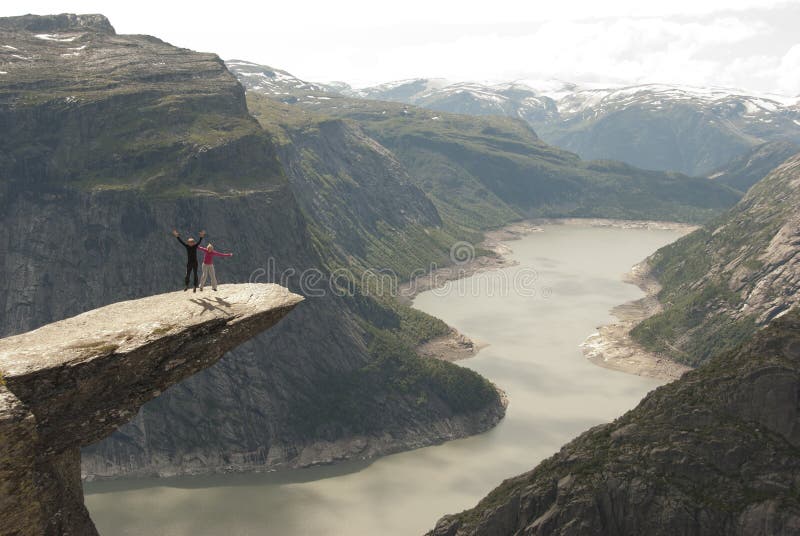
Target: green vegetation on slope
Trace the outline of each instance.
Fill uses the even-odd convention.
[[[499,395],[491,383],[473,371],[447,362],[417,356],[403,339],[385,330],[378,330],[365,326],[372,335],[369,350],[374,359],[361,368],[328,378],[296,408],[293,416],[299,429],[310,436],[326,439],[332,439],[353,434],[371,434],[386,428],[385,409],[400,400],[404,400],[416,406],[419,420],[427,422],[436,420],[436,414],[427,412],[432,408],[448,407],[451,416],[466,415],[497,405]]]
[[[695,222],[707,220],[735,203],[740,195],[723,185],[674,173],[641,170],[621,163],[601,161],[582,161],[575,155],[545,144],[524,122],[502,117],[488,116],[472,117],[442,113],[393,103],[337,98],[330,98],[315,104],[300,104],[308,108],[356,121],[367,133],[393,152],[405,167],[416,184],[431,197],[445,220],[454,224],[484,228],[500,225],[512,219],[526,217],[600,217],[634,219],[659,219]]]
[[[59,40],[39,38],[41,19],[32,16],[8,18],[0,20],[0,61],[6,74],[0,77],[0,119],[5,134],[0,139],[0,173],[13,189],[49,189],[67,187],[82,189],[138,189],[154,195],[185,195],[193,191],[215,191],[269,189],[282,182],[281,172],[270,140],[248,114],[242,88],[217,56],[178,49],[157,39],[145,36],[117,36],[105,17],[97,16],[95,21],[66,15],[54,17],[50,27],[59,28]]]
[[[768,175],[771,171],[800,150],[800,145],[787,141],[774,141],[759,145],[709,175],[713,180],[725,184],[742,192],[746,192],[749,188]]]
[[[800,189],[796,186],[800,158],[795,156],[753,187],[738,205],[703,228],[659,250],[647,260],[652,274],[663,285],[658,297],[665,308],[662,312],[642,322],[631,331],[632,338],[647,348],[691,365],[698,365],[714,354],[734,347],[760,327],[798,301],[791,291],[799,268],[793,258],[797,245],[793,236],[797,231],[795,219],[800,201]]]
[[[469,234],[448,228],[429,199],[415,184],[395,157],[369,137],[355,124],[286,105],[256,94],[250,94],[247,99],[251,112],[276,141],[280,158],[299,204],[309,223],[309,227],[330,271],[347,270],[359,279],[365,270],[374,270],[393,275],[403,281],[413,274],[428,270],[431,263],[448,264],[449,247],[454,241],[481,236],[473,229]]]
[[[431,536],[482,536],[517,533],[518,527],[530,527],[530,534],[571,534],[579,526],[579,534],[668,535],[711,534],[787,534],[795,532],[800,516],[800,500],[795,483],[800,473],[796,427],[796,393],[800,380],[800,313],[792,312],[729,351],[718,354],[704,366],[648,394],[637,407],[613,422],[590,429],[527,473],[506,480],[470,510],[441,519]]]
[[[325,379],[323,385],[291,411],[296,426],[311,437],[322,433],[327,440],[347,434],[369,434],[383,427],[386,404],[405,399],[418,408],[422,421],[434,418],[424,413],[432,408],[447,407],[455,416],[499,405],[499,396],[488,382],[468,369],[449,363],[418,357],[413,348],[451,330],[440,320],[396,301],[392,293],[400,281],[428,272],[432,265],[449,265],[449,248],[456,240],[480,240],[479,228],[457,227],[444,223],[428,197],[418,188],[392,154],[364,134],[357,124],[270,100],[262,95],[250,93],[247,100],[252,114],[272,136],[293,191],[303,211],[318,253],[342,290],[352,295],[344,301],[361,321],[361,326],[367,336],[370,361],[359,369]]]

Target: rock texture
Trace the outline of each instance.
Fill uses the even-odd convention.
[[[530,472],[503,482],[473,509],[441,519],[429,536],[504,535],[662,535],[667,536],[721,534],[757,536],[791,535],[800,533],[800,500],[796,491],[800,477],[800,412],[797,405],[800,388],[800,313],[790,313],[737,349],[714,358],[708,364],[649,394],[637,407],[614,422],[588,430]]]
[[[401,279],[433,262],[444,264],[450,262],[448,256],[451,244],[461,238],[443,229],[441,216],[429,198],[414,182],[405,168],[389,150],[367,135],[354,123],[301,110],[251,92],[248,96],[248,104],[253,115],[272,134],[289,183],[317,241],[327,246],[321,253],[331,265],[345,267],[352,271],[370,269],[389,270]]]
[[[524,121],[493,115],[471,116],[440,112],[397,103],[344,97],[333,93],[310,92],[303,95],[286,94],[262,83],[273,69],[264,66],[259,77],[257,65],[232,62],[229,66],[247,88],[250,107],[264,124],[264,116],[254,104],[264,100],[285,102],[298,115],[307,114],[325,118],[346,119],[359,125],[364,133],[392,152],[397,161],[405,167],[412,181],[433,201],[447,227],[496,228],[526,217],[584,217],[704,221],[735,203],[740,194],[724,186],[704,179],[640,169],[617,162],[587,162],[568,152],[547,144]]]
[[[136,187],[160,194],[197,189],[223,191],[231,189],[263,189],[279,179],[281,171],[268,137],[248,114],[243,89],[216,55],[180,49],[150,36],[117,35],[108,20],[100,15],[29,16],[0,18],[0,126],[5,134],[0,141],[0,172],[10,192],[22,188],[44,190],[69,184],[85,187]]]
[[[369,297],[332,295],[330,252],[349,262],[361,246],[373,268],[384,265],[376,250],[413,262],[443,247],[420,250],[404,231],[409,223],[419,232],[437,232],[438,213],[415,185],[401,184],[404,175],[391,168],[392,158],[357,130],[334,123],[321,134],[310,125],[308,134],[295,140],[305,151],[290,163],[277,158],[294,156],[289,149],[278,156],[275,141],[281,131],[265,131],[249,113],[243,89],[217,56],[174,47],[150,36],[117,35],[104,16],[62,15],[0,18],[0,93],[0,222],[0,336],[20,333],[89,309],[182,288],[185,253],[169,233],[175,226],[187,236],[205,227],[213,244],[236,253],[216,268],[222,282],[279,282],[296,292],[314,295],[283,323],[232,351],[232,355],[145,405],[132,421],[106,439],[83,450],[83,476],[160,475],[291,467],[380,454],[438,442],[487,429],[503,416],[502,400],[476,374],[459,367],[419,371],[417,392],[376,395],[374,391],[402,383],[404,368],[376,361],[375,335],[401,336],[405,325],[430,325]],[[309,218],[326,192],[342,198],[321,222],[342,222],[334,235],[311,225]],[[379,369],[383,384],[362,382],[363,389],[341,389],[335,402],[325,396],[330,385],[341,385]],[[471,408],[460,407],[446,392],[447,380],[482,388],[458,399],[480,402]],[[425,365],[403,351],[415,344],[413,339],[384,353],[403,364]],[[378,212],[366,206],[383,187],[397,195]],[[372,427],[364,429],[357,417],[369,416]],[[340,184],[328,191],[326,179],[339,181]]]
[[[141,405],[183,379],[215,363],[226,352],[276,324],[303,299],[274,284],[221,285],[218,292],[203,294],[177,292],[113,304],[18,335],[0,340],[0,371],[2,375],[0,418],[0,455],[2,482],[0,505],[4,534],[96,534],[83,503],[80,475],[80,448],[103,439],[135,416]]]
[[[661,352],[681,362],[694,366],[708,359],[713,353],[734,346],[754,331],[786,313],[800,302],[800,158],[799,154],[788,159],[750,189],[742,200],[726,214],[678,241],[661,249],[648,259],[651,273],[663,287],[657,296],[664,306],[663,311],[647,319],[632,330],[631,334],[635,341],[654,351]]]

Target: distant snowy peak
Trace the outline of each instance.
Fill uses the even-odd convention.
[[[246,89],[266,94],[280,96],[288,96],[300,93],[336,93],[336,90],[328,86],[304,81],[285,71],[246,61],[233,59],[225,62],[227,67],[239,80]]]
[[[561,97],[558,101],[559,112],[563,115],[577,114],[589,110],[596,112],[607,107],[619,108],[634,105],[647,106],[658,110],[668,103],[682,102],[695,104],[699,106],[714,106],[718,105],[739,106],[743,115],[753,115],[765,112],[770,113],[797,103],[797,99],[778,95],[757,95],[729,88],[678,86],[658,84],[643,85],[596,89],[584,89],[576,87],[574,91]]]
[[[520,118],[535,123],[557,119],[568,120],[573,117],[598,117],[605,114],[633,107],[656,112],[669,109],[677,105],[685,105],[727,116],[735,115],[769,123],[775,114],[794,115],[800,110],[800,98],[771,94],[760,94],[722,87],[699,87],[661,84],[623,85],[580,85],[555,79],[533,80],[520,80],[504,83],[461,82],[448,84],[441,79],[422,79],[398,81],[349,91],[350,96],[379,100],[389,100],[422,106],[437,110],[470,114],[501,114]]]
[[[476,115],[506,115],[526,120],[542,119],[556,112],[556,106],[551,98],[537,94],[535,90],[522,83],[514,82],[499,84],[488,84],[477,82],[448,83],[445,79],[421,79],[404,80],[353,90],[348,95],[367,99],[393,101],[420,106],[440,111]]]
[[[369,87],[357,89],[352,89],[346,93],[348,96],[376,100],[383,100],[410,103],[417,99],[420,95],[429,92],[439,90],[448,86],[448,82],[444,79],[438,79],[419,78],[413,79],[400,80]]]

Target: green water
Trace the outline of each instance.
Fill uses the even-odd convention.
[[[494,429],[482,435],[374,460],[280,473],[137,480],[86,484],[86,503],[102,535],[222,535],[226,536],[327,534],[334,535],[397,535],[420,534],[431,528],[441,515],[470,507],[504,479],[528,470],[573,437],[593,425],[611,420],[633,406],[660,382],[596,367],[584,359],[578,345],[600,325],[610,321],[609,308],[642,295],[636,287],[621,282],[621,276],[634,264],[681,235],[677,231],[555,226],[510,243],[517,266],[476,276],[451,287],[449,292],[425,292],[415,300],[416,307],[439,317],[466,334],[489,344],[478,356],[460,363],[480,372],[506,391],[511,402],[505,419]]]

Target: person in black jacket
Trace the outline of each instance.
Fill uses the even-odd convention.
[[[197,292],[198,282],[198,269],[197,250],[205,235],[205,231],[201,231],[199,234],[199,240],[195,242],[194,238],[188,238],[186,242],[182,240],[177,230],[173,229],[173,234],[180,243],[186,248],[187,254],[187,262],[185,280],[185,286],[184,291],[187,291],[189,287],[190,276],[193,272],[193,282],[194,288],[193,292]]]

